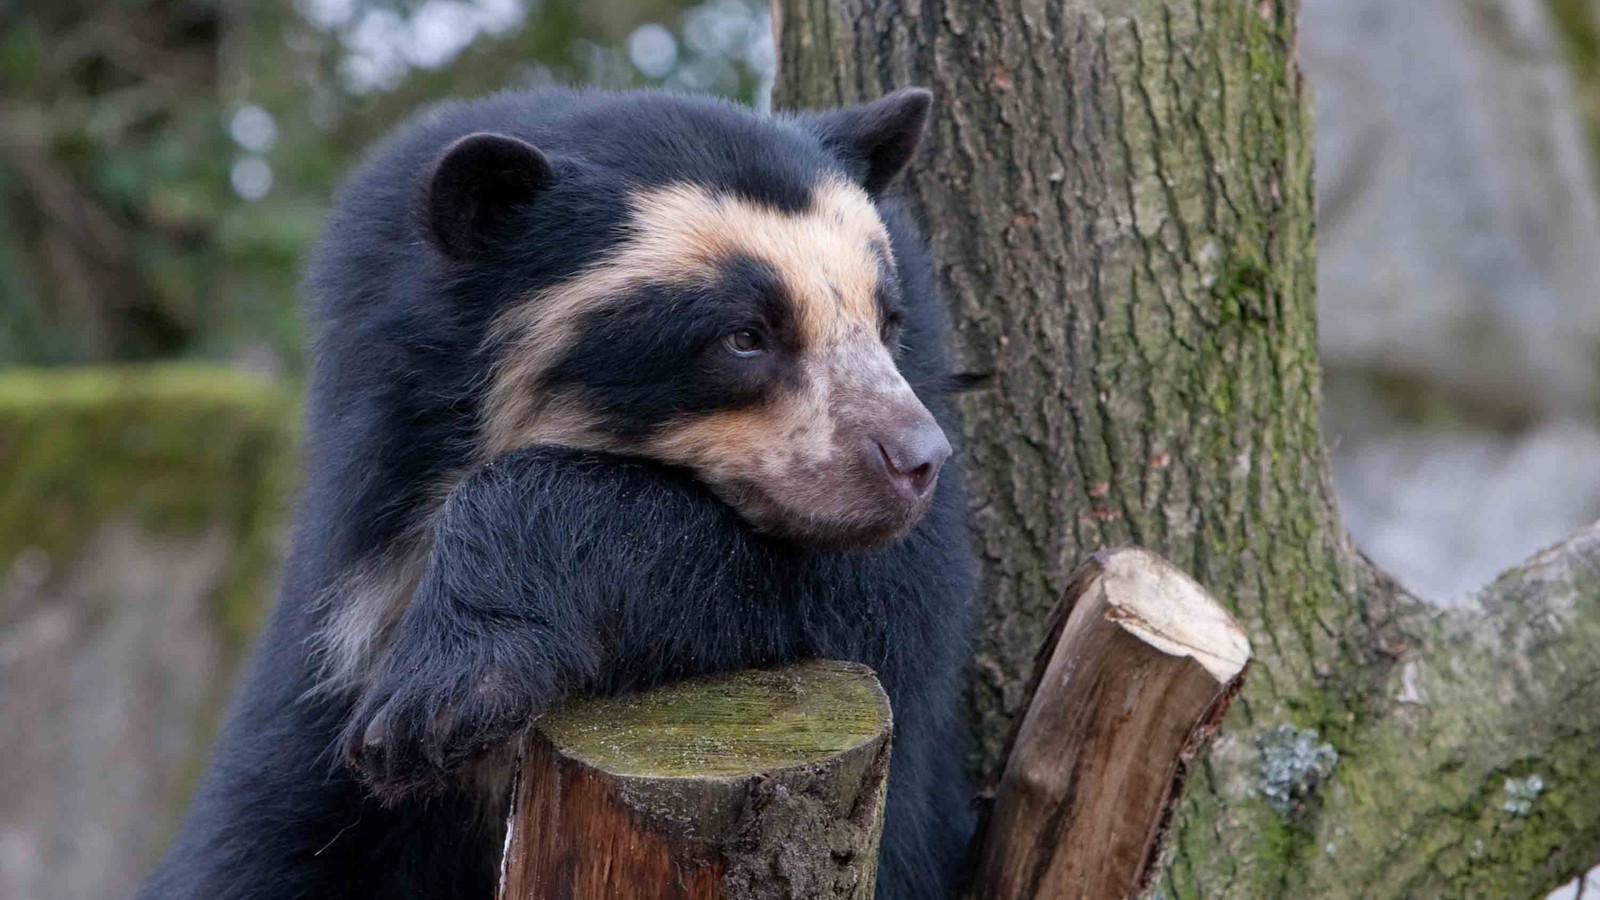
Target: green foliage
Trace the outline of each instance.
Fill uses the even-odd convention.
[[[371,141],[425,103],[529,84],[579,82],[614,87],[650,84],[756,99],[771,71],[765,5],[753,0],[648,0],[599,4],[567,0],[301,0],[297,3],[226,4],[210,0],[127,0],[117,3],[0,5],[0,365],[73,363],[179,357],[268,360],[291,372],[300,370],[303,337],[296,288],[319,222],[338,181]]]

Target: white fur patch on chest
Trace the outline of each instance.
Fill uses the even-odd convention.
[[[374,665],[391,643],[400,620],[422,578],[431,550],[431,516],[396,539],[390,546],[361,561],[336,582],[321,599],[324,616],[322,624],[312,638],[310,649],[317,668],[318,680],[315,694],[337,694],[357,690],[367,682]]]

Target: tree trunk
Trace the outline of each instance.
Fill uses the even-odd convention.
[[[1098,900],[1133,896],[1150,882],[1178,799],[1198,751],[1215,731],[1241,685],[1250,656],[1249,643],[1239,625],[1200,586],[1152,553],[1129,549],[1095,554],[1073,577],[1034,670],[1027,710],[1019,718],[994,801],[974,841],[975,862],[966,895],[973,900]]]
[[[809,662],[778,669],[696,679],[621,698],[583,700],[539,719],[525,740],[502,865],[500,900],[872,900],[889,760],[890,713],[886,697],[869,669],[853,663]]]
[[[928,229],[954,322],[957,365],[986,384],[961,402],[973,532],[984,565],[986,602],[970,699],[984,771],[994,770],[1052,608],[1077,560],[1102,547],[1135,542],[1159,551],[1225,600],[1255,643],[1254,674],[1180,811],[1172,856],[1158,886],[1167,897],[1529,897],[1600,857],[1600,532],[1588,531],[1447,611],[1422,605],[1364,559],[1350,543],[1336,509],[1319,427],[1309,97],[1294,60],[1297,3],[1292,0],[1026,0],[1006,6],[960,0],[787,0],[779,4],[779,108],[862,101],[908,83],[934,88],[939,114],[904,193]]]

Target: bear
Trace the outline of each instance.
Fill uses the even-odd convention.
[[[953,895],[973,823],[963,762],[968,739],[958,707],[976,590],[959,472],[950,459],[954,393],[933,262],[894,187],[926,130],[933,95],[908,88],[856,107],[766,116],[727,101],[662,93],[543,89],[445,103],[422,112],[375,148],[338,194],[309,267],[305,290],[314,334],[307,414],[306,475],[281,588],[185,822],[141,898],[492,898],[508,809],[509,741],[540,713],[579,693],[615,694],[682,677],[816,658],[855,660],[875,669],[891,701],[894,729],[877,898],[923,900]]]

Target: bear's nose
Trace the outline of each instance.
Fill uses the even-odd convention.
[[[894,433],[880,437],[876,442],[887,474],[894,481],[904,486],[917,499],[923,498],[931,489],[942,465],[951,455],[952,449],[942,429],[930,419]]]

